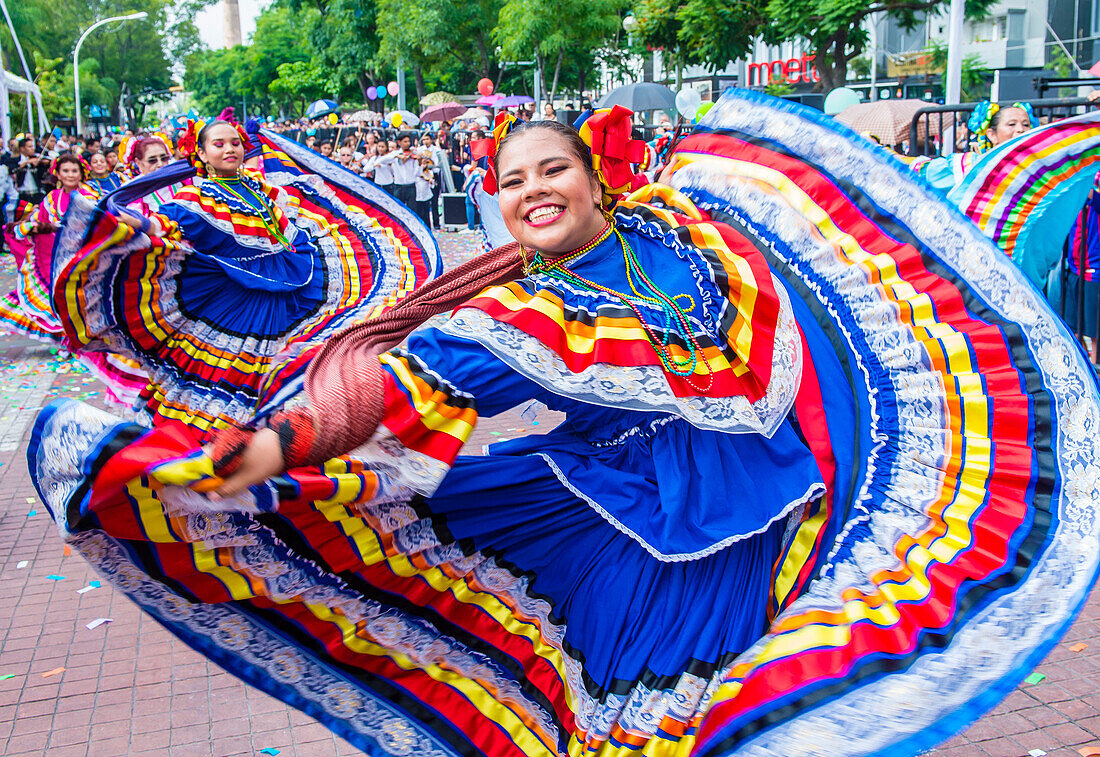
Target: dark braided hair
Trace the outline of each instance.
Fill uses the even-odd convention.
[[[518,123],[501,141],[497,148],[493,161],[494,169],[499,176],[499,159],[506,145],[514,139],[516,135],[530,132],[535,130],[552,132],[562,137],[571,151],[578,159],[588,174],[595,178],[595,172],[592,166],[592,157],[591,152],[577,130],[569,126],[556,121],[528,121]]]
[[[236,133],[237,127],[233,124],[223,119],[216,119],[209,122],[202,127],[198,133],[196,140],[197,147],[205,148],[205,144],[209,136],[211,128],[220,125],[225,125],[231,127]]]

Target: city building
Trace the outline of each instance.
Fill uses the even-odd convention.
[[[962,34],[962,54],[970,85],[963,98],[1032,99],[1039,96],[1041,79],[1078,77],[1100,60],[1100,0],[999,0],[982,19],[966,19]],[[944,95],[942,78],[948,40],[948,18],[946,3],[940,13],[927,15],[911,28],[903,28],[896,20],[881,14],[866,25],[872,43],[867,55],[850,63],[848,85],[868,99],[911,98],[940,101]],[[819,106],[825,93],[815,92],[817,77],[812,52],[802,40],[776,45],[757,43],[751,55],[715,73],[697,66],[684,69],[682,82],[697,88],[705,99],[716,97],[718,92],[730,85],[765,89]],[[637,77],[671,84],[676,74],[663,66],[660,51],[637,61]]]

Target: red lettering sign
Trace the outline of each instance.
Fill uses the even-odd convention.
[[[820,81],[820,75],[812,62],[816,56],[809,54],[805,54],[800,57],[748,64],[747,69],[748,86],[763,86],[775,81],[780,81],[790,84],[794,84],[802,82],[809,83]]]

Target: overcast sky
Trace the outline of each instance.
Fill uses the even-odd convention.
[[[222,4],[219,3],[200,12],[197,18],[197,23],[202,39],[210,48],[217,49],[223,47],[223,34],[222,25],[223,15]],[[243,42],[247,43],[250,35],[255,31],[255,19],[263,8],[267,6],[269,0],[239,0]]]

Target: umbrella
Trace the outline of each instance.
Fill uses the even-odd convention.
[[[615,105],[620,105],[636,112],[652,110],[665,110],[675,112],[676,108],[676,95],[671,89],[663,85],[647,82],[623,85],[613,90],[603,97],[598,103],[598,108],[609,108]]]
[[[420,116],[422,121],[428,122],[448,120],[452,119],[465,111],[466,107],[456,102],[445,102],[443,103],[435,104],[423,111]]]
[[[363,109],[346,116],[345,119],[350,122],[376,122],[382,120],[382,114],[368,109]]]
[[[471,107],[456,117],[456,120],[466,120],[480,118],[492,118],[492,113],[482,108],[475,107]]]
[[[416,115],[407,110],[392,111],[401,115],[402,119],[402,126],[416,126],[420,124],[421,119]]]
[[[308,107],[305,113],[305,118],[314,119],[324,116],[336,111],[339,106],[335,101],[331,100],[322,99],[314,102]]]
[[[883,100],[850,106],[836,116],[836,120],[848,126],[854,131],[876,137],[885,145],[896,145],[908,140],[910,136],[910,124],[917,110],[931,106],[927,101],[915,99]],[[927,124],[930,119],[921,119],[918,123],[918,138],[927,136]],[[938,124],[932,123],[932,131],[938,133]]]
[[[528,96],[520,95],[513,95],[511,96],[503,97],[492,104],[494,108],[502,108],[513,107],[526,104],[535,103],[534,99]]]
[[[454,95],[444,91],[438,91],[427,94],[419,101],[420,105],[427,107],[447,103],[455,102],[458,98]]]
[[[479,98],[475,101],[477,105],[491,106],[504,96],[497,94],[491,94]]]

